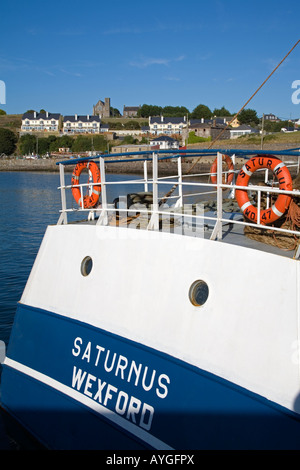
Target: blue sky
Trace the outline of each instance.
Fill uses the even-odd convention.
[[[299,17],[300,1],[256,0],[210,0],[152,0],[148,2],[132,0],[122,1],[81,0],[21,1],[1,0],[0,79],[6,84],[6,104],[0,105],[7,113],[22,113],[29,109],[43,109],[64,114],[92,114],[92,106],[100,99],[110,97],[112,106],[123,112],[123,105],[136,106],[144,103],[162,106],[185,106],[191,111],[199,104],[206,104],[211,109],[225,106],[232,114],[240,109],[300,37]],[[292,82],[300,79],[300,43],[284,63],[247,106],[256,110],[259,115],[272,112],[282,118],[300,118],[300,106],[292,103]]]

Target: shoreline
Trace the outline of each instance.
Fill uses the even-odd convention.
[[[0,172],[52,172],[59,173],[59,166],[56,164],[64,159],[43,159],[31,160],[15,159],[11,158],[11,159],[0,160]],[[106,163],[106,173],[122,173],[143,174],[144,170],[143,161],[139,162],[134,161],[130,162]],[[171,175],[175,175],[178,173],[177,162],[167,161],[161,161],[159,164],[159,170],[160,174]],[[209,171],[215,156],[211,157],[203,157],[201,163],[197,163],[194,167],[194,173]],[[193,159],[187,157],[182,163],[182,168],[183,174],[188,172],[189,169],[193,163]],[[72,164],[64,167],[66,173],[72,173],[74,168]],[[148,174],[151,174],[152,170],[152,162],[148,161]]]
[[[59,174],[59,169],[58,162],[66,160],[65,155],[60,157],[52,157],[45,159],[28,160],[21,157],[0,158],[0,172],[27,171],[54,172]],[[130,162],[106,163],[106,169],[107,173],[122,173],[143,174],[143,161],[139,162]],[[216,156],[202,156],[200,162],[195,165],[193,173],[210,171],[211,166]],[[260,145],[253,145],[238,143],[236,140],[224,142],[224,150],[229,149],[260,150]],[[167,161],[166,160],[159,163],[159,173],[167,175],[177,174],[177,162]],[[276,143],[270,144],[262,150],[271,151],[280,151],[289,149],[295,147],[295,143],[291,142],[282,144]],[[191,157],[187,156],[182,158],[182,173],[186,174],[195,160]],[[189,145],[188,150],[196,149],[205,150],[210,146],[209,145]],[[236,157],[236,170],[242,166],[243,159]],[[65,172],[70,173],[73,171],[73,165],[65,166]],[[152,170],[152,163],[148,162],[148,167],[149,175]],[[216,144],[213,148],[219,149],[222,147]],[[281,158],[284,161],[286,157]]]

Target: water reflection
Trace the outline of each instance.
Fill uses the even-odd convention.
[[[57,190],[58,182],[58,177],[57,173],[0,172],[0,181],[1,218],[0,233],[0,340],[8,342],[16,305],[20,298],[43,236],[45,229],[48,224],[56,223],[60,206],[60,196]]]

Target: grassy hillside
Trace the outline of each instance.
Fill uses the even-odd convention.
[[[20,129],[22,121],[22,114],[13,114],[9,115],[1,115],[0,118],[0,127],[9,129],[14,132],[16,133]]]
[[[295,132],[287,133],[280,132],[264,136],[263,141],[264,144],[275,143],[281,144],[290,143],[300,144],[300,131]],[[260,144],[261,142],[261,135],[253,135],[251,136],[243,136],[236,139],[235,138],[235,142],[239,143]]]
[[[297,132],[287,133],[280,132],[264,136],[263,143],[265,148],[270,144],[295,145],[295,147],[300,146],[300,131]],[[22,114],[13,114],[9,115],[0,115],[0,128],[6,128],[16,133],[20,130],[22,121]],[[244,136],[233,140],[227,141],[226,145],[234,143],[236,147],[243,144],[256,145],[261,145],[261,135],[253,135],[251,136]],[[101,121],[104,123],[116,123],[118,122],[124,124],[131,121],[137,122],[141,125],[145,125],[147,123],[147,119],[143,118],[106,118]],[[197,143],[192,141],[188,143],[192,145]],[[225,141],[217,141],[220,142],[225,143]],[[43,132],[40,137],[44,136]],[[206,145],[203,142],[202,145]]]

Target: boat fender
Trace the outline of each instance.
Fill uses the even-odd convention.
[[[258,156],[252,158],[243,166],[238,175],[236,183],[236,186],[247,186],[252,175],[257,169],[269,169],[274,173],[279,183],[279,189],[291,191],[292,189],[292,179],[289,171],[283,162],[279,159],[271,155],[262,157]],[[289,195],[279,194],[279,195],[272,207],[267,209],[262,209],[260,213],[260,224],[265,225],[271,223],[280,218],[287,210],[291,201],[291,196]],[[257,207],[253,206],[249,200],[248,194],[247,190],[242,190],[236,189],[235,197],[242,212],[250,221],[257,223]]]
[[[100,170],[95,162],[78,162],[73,172],[72,176],[71,185],[79,185],[79,179],[82,172],[86,167],[92,175],[93,183],[101,183]],[[97,203],[99,199],[101,191],[101,185],[93,185],[91,195],[83,195],[83,208],[90,208],[94,207]],[[82,207],[81,192],[80,187],[72,187],[71,191],[74,198],[77,203]]]

